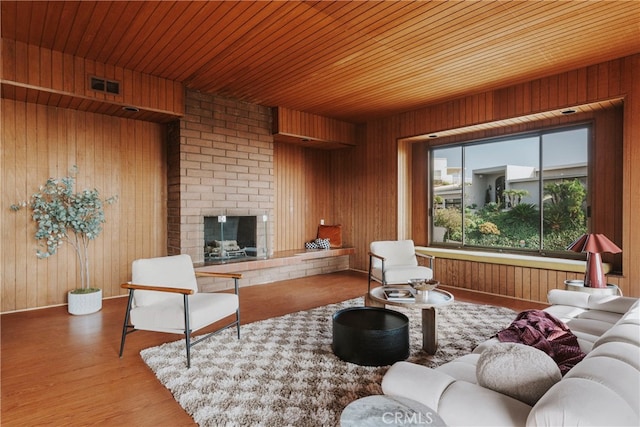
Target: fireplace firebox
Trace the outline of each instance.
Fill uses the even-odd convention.
[[[218,216],[204,216],[204,252],[205,262],[209,263],[248,260],[266,256],[267,252],[266,245],[266,216],[234,216],[220,215]]]

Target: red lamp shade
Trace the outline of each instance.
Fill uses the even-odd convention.
[[[602,266],[601,253],[605,252],[610,253],[619,253],[623,251],[603,234],[595,234],[585,234],[569,245],[567,249],[576,252],[587,252],[587,262],[585,274],[584,285],[586,287],[606,288],[607,285]]]

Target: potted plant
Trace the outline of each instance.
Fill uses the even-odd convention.
[[[36,257],[43,259],[56,254],[59,247],[66,241],[75,249],[80,270],[81,286],[68,292],[68,311],[72,314],[89,314],[100,310],[102,306],[102,289],[91,287],[90,278],[90,269],[88,245],[90,241],[98,237],[102,230],[102,224],[105,223],[104,206],[118,201],[116,196],[102,199],[97,189],[87,189],[74,194],[75,175],[78,167],[74,166],[68,176],[59,179],[49,178],[30,199],[10,206],[13,211],[18,211],[25,207],[31,209],[32,218],[37,224],[35,239],[40,242]]]

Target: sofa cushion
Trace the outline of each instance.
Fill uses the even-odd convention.
[[[632,307],[638,307],[638,299],[630,297],[620,297],[608,295],[590,295],[588,307],[591,310],[605,311],[622,314],[626,314],[632,311]]]
[[[552,358],[542,351],[532,347],[516,343],[501,343],[490,347],[481,354],[477,363],[476,370],[477,381],[479,385],[507,395],[533,406],[547,390],[562,378],[560,370]]]
[[[586,426],[640,426],[640,415],[638,403],[640,399],[640,374],[637,368],[618,358],[596,355],[596,351],[601,352],[599,348],[591,353],[543,396],[533,408],[527,420],[527,426],[554,426],[563,425]],[[638,348],[632,349],[630,345],[629,359],[638,359]],[[621,349],[610,349],[615,352]]]
[[[613,327],[604,333],[594,344],[594,348],[595,348],[605,343],[617,341],[629,343],[638,347],[640,346],[640,334],[638,331],[640,323],[640,307],[636,304],[630,308]]]
[[[592,350],[594,343],[614,325],[620,320],[635,299],[612,296],[591,295],[583,293],[558,290],[552,290],[549,294],[549,300],[553,305],[544,310],[564,322],[571,331],[578,339],[578,344],[583,352],[588,353]]]
[[[397,362],[387,371],[382,381],[382,391],[387,395],[406,397],[419,402],[435,410],[448,426],[509,426],[524,425],[531,407],[522,402],[510,397],[465,381],[459,381],[443,372],[420,365],[406,362]]]
[[[614,358],[594,354],[590,356],[577,366],[575,370],[568,373],[565,379],[574,378],[580,378],[589,380],[595,387],[602,388],[606,388],[618,395],[621,400],[626,401],[629,406],[635,408],[637,414],[639,413],[638,404],[640,401],[640,373],[637,368],[637,364],[630,364],[618,357]],[[638,356],[638,347],[632,353],[632,355]],[[576,390],[576,394],[587,393],[589,391],[583,390],[579,393]]]
[[[439,372],[443,372],[453,377],[457,380],[465,381],[471,383],[477,383],[476,370],[477,363],[480,356],[480,354],[472,353],[459,357],[436,368]]]
[[[445,390],[436,411],[449,427],[459,426],[474,427],[486,426],[497,427],[502,426],[509,427],[524,426],[531,407],[523,402],[508,396],[480,386],[463,381],[457,381]]]
[[[412,363],[400,361],[392,365],[383,378],[381,385],[384,394],[408,397],[428,406],[437,411],[442,394],[455,382],[455,378],[443,373],[424,366]]]
[[[567,306],[572,307],[587,309],[589,300],[590,294],[579,292],[570,291],[558,289],[553,289],[548,292],[547,297],[549,303],[553,305]]]

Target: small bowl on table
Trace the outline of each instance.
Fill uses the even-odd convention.
[[[416,302],[426,302],[428,299],[428,292],[435,289],[439,285],[439,281],[431,279],[432,280],[418,279],[410,279],[409,284],[416,292]]]

